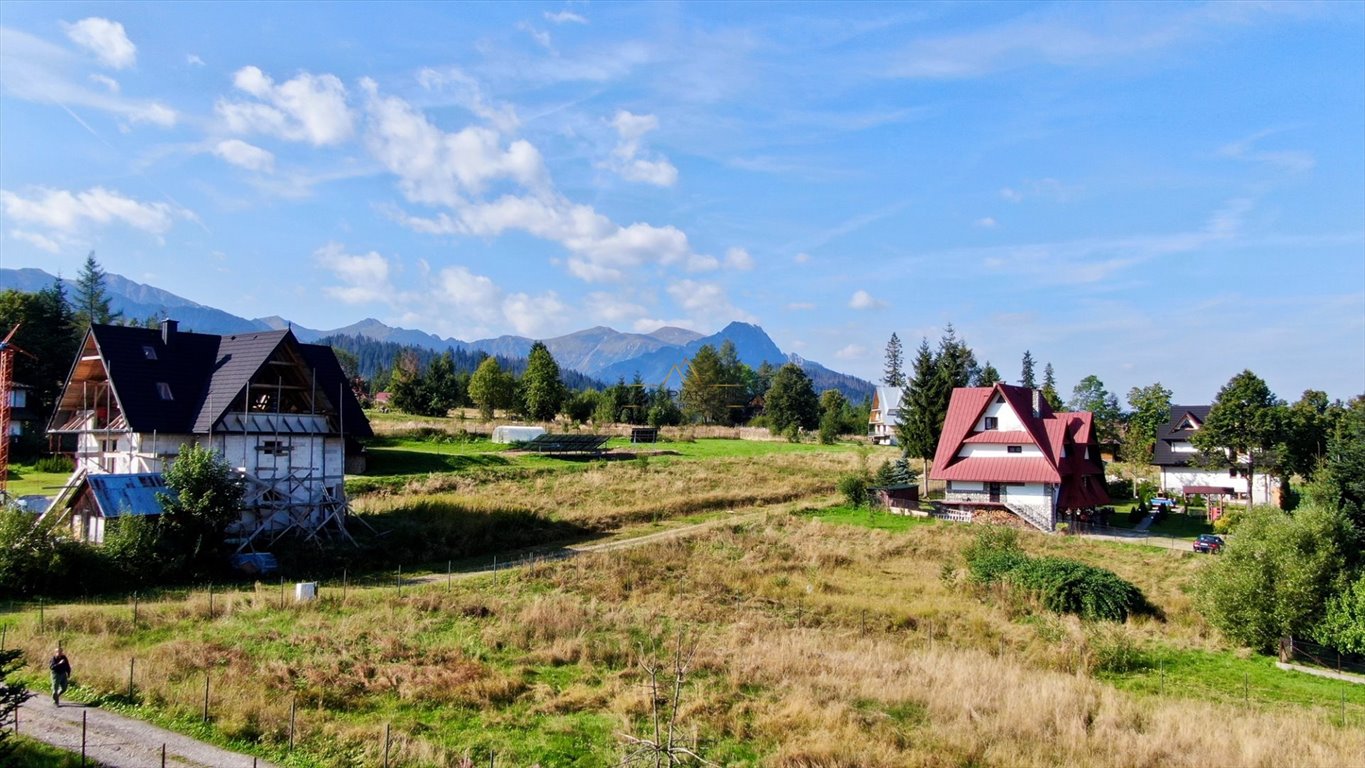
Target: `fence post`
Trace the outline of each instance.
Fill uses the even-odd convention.
[[[139,620],[139,594],[135,591],[133,594],[133,625],[136,630]]]
[[[128,698],[131,700],[134,694],[134,680],[135,658],[130,657],[128,684]]]
[[[862,609],[860,616],[860,634],[864,636],[866,635],[866,609]]]
[[[203,711],[203,722],[208,723],[209,717],[210,673],[206,671],[205,676],[204,698]]]
[[[397,569],[396,584],[398,597],[401,598],[402,594],[402,567],[400,564]]]
[[[5,648],[5,644],[7,633],[7,625],[0,625],[0,651],[3,651]]]
[[[1249,673],[1244,673],[1244,706],[1249,706]]]
[[[161,749],[161,768],[165,768],[166,764],[166,746],[163,742]]]
[[[280,581],[280,607],[282,611],[285,607],[285,585],[284,578],[285,577],[281,576]]]
[[[452,585],[452,561],[448,560],[447,575],[447,591],[449,591]]]
[[[1164,659],[1159,662],[1160,674],[1160,694],[1164,696],[1164,681],[1165,677],[1164,670]]]
[[[348,570],[345,568],[343,568],[343,579],[342,602],[344,606],[346,600],[348,584]]]
[[[390,733],[390,724],[386,723],[383,754],[383,762],[384,768],[389,768]]]
[[[208,611],[210,620],[214,619],[214,596],[213,585],[211,582],[208,586],[209,609]]]
[[[43,597],[39,597],[38,601],[39,613],[39,629],[40,633],[44,631],[45,626],[44,607]]]
[[[82,710],[82,731],[81,754],[81,764],[84,768],[86,764],[87,730],[87,712]]]
[[[292,752],[295,744],[295,734],[296,712],[297,696],[295,695],[291,701],[289,729],[289,751]]]

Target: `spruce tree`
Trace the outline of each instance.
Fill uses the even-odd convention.
[[[769,429],[775,433],[783,433],[793,427],[808,430],[816,428],[820,420],[820,402],[814,391],[811,379],[800,367],[789,362],[779,369],[765,398],[765,412],[769,418]]]
[[[984,387],[991,386],[1002,380],[1000,374],[988,360],[979,374],[976,385]]]
[[[1058,392],[1057,393],[1055,375],[1052,364],[1049,362],[1045,365],[1042,389],[1042,396],[1054,411],[1061,411],[1063,408],[1063,403]]]
[[[106,274],[95,259],[94,252],[90,251],[77,278],[77,290],[73,301],[76,308],[76,323],[82,330],[92,324],[108,324],[118,318],[122,313],[111,313],[110,302],[106,287]]]
[[[911,374],[903,391],[895,433],[903,455],[922,459],[927,469],[927,460],[933,457],[937,445],[938,431],[941,427],[937,381],[938,364],[926,339],[922,339],[913,362]]]
[[[550,421],[558,413],[567,393],[561,379],[560,368],[544,343],[537,341],[532,346],[528,355],[526,368],[521,383],[526,413],[532,419],[538,421]]]
[[[1034,360],[1029,350],[1026,350],[1023,356],[1022,363],[1021,377],[1019,381],[1020,385],[1029,389],[1036,389],[1037,385],[1035,377],[1034,365]]]
[[[726,382],[721,357],[711,345],[703,345],[689,361],[680,396],[685,414],[689,417],[709,424],[723,422],[727,417],[727,394],[723,386]]]
[[[885,348],[885,363],[882,383],[889,387],[905,387],[905,377],[903,371],[903,348],[897,334],[893,332]]]

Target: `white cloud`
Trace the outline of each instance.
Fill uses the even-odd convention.
[[[275,156],[269,151],[237,139],[230,139],[219,142],[213,149],[214,154],[231,164],[250,170],[261,172],[272,172],[274,167]]]
[[[806,302],[794,302],[786,304],[786,308],[790,311],[808,311],[813,310],[817,307],[814,303]]]
[[[848,306],[853,309],[858,310],[878,309],[886,306],[885,302],[875,298],[865,290],[860,289],[854,293],[850,299]]]
[[[40,234],[22,230],[13,230],[9,233],[14,239],[26,242],[40,249],[57,255],[61,250],[61,245],[53,239]]]
[[[524,139],[511,142],[504,150],[498,131],[472,125],[454,133],[442,132],[414,107],[400,98],[380,96],[373,81],[366,81],[361,85],[368,95],[366,145],[377,159],[400,178],[400,185],[407,197],[415,202],[456,207],[463,203],[467,197],[481,194],[490,182],[507,179],[535,189],[543,187],[546,174],[540,153]]]
[[[253,97],[258,101],[231,101],[219,98],[215,108],[230,130],[239,133],[261,133],[292,141],[307,141],[315,146],[336,145],[348,140],[353,134],[353,116],[347,104],[347,91],[339,78],[329,74],[317,76],[305,72],[279,85],[255,66],[247,66],[235,73],[233,82],[236,89]]]
[[[743,248],[734,247],[728,250],[725,259],[725,265],[731,269],[742,270],[751,270],[754,266],[754,261],[751,255]]]
[[[107,89],[110,93],[115,94],[120,93],[120,84],[112,78],[102,74],[94,73],[88,77],[91,81],[101,85]]]
[[[394,291],[390,283],[390,265],[385,257],[374,251],[359,255],[347,254],[342,244],[333,242],[318,249],[313,255],[315,261],[334,275],[343,284],[335,286],[329,286],[324,289],[329,296],[348,304],[360,304],[389,301],[394,298]]]
[[[84,70],[85,64],[75,58],[69,50],[23,32],[0,26],[0,51],[5,55],[0,70],[0,85],[7,94],[32,102],[49,105],[55,103],[68,109],[79,107],[95,109],[115,115],[131,124],[150,123],[163,127],[173,127],[179,116],[174,110],[158,102],[124,98],[107,90],[107,86],[97,89],[89,88],[87,79],[75,71]],[[94,132],[87,124],[86,129]]]
[[[850,344],[840,349],[835,352],[835,357],[842,360],[855,360],[864,358],[867,355],[868,349],[862,345]]]
[[[87,223],[102,225],[119,222],[135,229],[159,236],[167,232],[178,218],[194,219],[192,212],[164,203],[144,203],[101,187],[95,187],[76,194],[66,190],[36,188],[32,197],[24,197],[6,190],[0,190],[0,205],[8,216],[19,222],[37,225],[60,233],[72,233]]]
[[[562,302],[554,291],[548,291],[535,297],[521,292],[509,294],[502,302],[502,311],[506,320],[520,335],[536,338],[542,338],[560,329],[567,316],[569,307]]]
[[[1015,187],[1006,187],[1001,189],[1000,196],[1005,200],[1012,203],[1018,203],[1031,198],[1050,200],[1056,202],[1066,202],[1075,198],[1083,189],[1078,185],[1068,185],[1054,178],[1045,178],[1041,179],[1027,180]]]
[[[478,81],[457,68],[452,67],[443,69],[425,68],[418,73],[418,82],[429,91],[449,93],[460,106],[488,122],[495,128],[504,133],[512,133],[519,128],[520,122],[514,107],[509,104],[492,104],[486,98]]]
[[[548,21],[557,24],[573,23],[585,25],[589,23],[585,17],[567,10],[555,12],[545,11],[542,16]]]
[[[480,323],[487,325],[496,324],[501,318],[502,291],[489,277],[475,274],[462,265],[442,269],[437,276],[436,290],[440,297],[451,304],[450,309],[457,316],[471,318]]]
[[[664,156],[642,149],[642,139],[644,135],[659,128],[657,117],[653,115],[636,115],[622,109],[613,117],[612,124],[618,132],[619,140],[612,153],[608,166],[619,175],[627,180],[668,187],[676,183],[678,175],[677,169]]]
[[[191,53],[186,56],[186,65],[201,67],[205,65],[204,60],[196,54]]]
[[[1272,128],[1260,131],[1248,137],[1225,145],[1217,150],[1220,156],[1247,162],[1257,162],[1277,168],[1290,173],[1303,173],[1315,167],[1316,159],[1312,153],[1301,150],[1260,150],[1255,146],[1264,139],[1284,130]]]
[[[982,229],[995,229],[998,225],[997,220],[993,217],[986,216],[978,219],[973,222],[974,227]]]
[[[537,29],[530,24],[524,21],[517,24],[517,28],[525,32],[540,46],[548,50],[553,50],[551,35],[545,31]]]
[[[613,324],[631,322],[644,318],[648,311],[645,307],[611,292],[600,291],[591,293],[586,298],[586,307],[595,320],[608,324]]]
[[[754,316],[738,308],[731,303],[723,286],[714,282],[705,282],[686,279],[673,282],[668,286],[667,291],[670,296],[692,319],[693,324],[707,326],[734,320],[746,322],[758,322]]]
[[[73,42],[95,54],[105,65],[114,69],[124,69],[134,65],[136,60],[136,47],[129,39],[121,23],[98,17],[90,17],[71,24],[63,24],[67,35]]]
[[[810,254],[805,252],[800,252],[793,257],[793,261],[799,264],[805,264],[810,262],[812,258]]]

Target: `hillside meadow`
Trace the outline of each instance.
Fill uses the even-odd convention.
[[[139,605],[136,625],[130,604],[47,606],[40,632],[35,611],[7,617],[9,643],[22,645],[35,668],[57,638],[66,645],[76,667],[77,695],[293,766],[381,765],[387,725],[391,765],[450,766],[466,764],[589,766],[616,764],[630,751],[629,739],[652,737],[654,716],[675,720],[678,738],[714,764],[767,766],[1348,765],[1365,753],[1365,689],[1279,670],[1269,660],[1229,648],[1201,619],[1188,588],[1205,559],[1139,546],[1035,535],[1021,537],[1029,553],[1062,555],[1110,568],[1140,586],[1163,615],[1094,625],[1052,614],[1008,591],[979,592],[966,581],[960,552],[975,534],[971,526],[887,518],[860,510],[821,508],[769,513],[688,538],[532,565],[519,570],[396,588],[323,587],[322,600],[282,608],[275,588],[225,594],[179,593]],[[667,685],[678,639],[692,652],[675,712]],[[661,696],[646,684],[648,663],[666,667]],[[210,723],[201,724],[205,676],[211,685]],[[290,703],[296,703],[295,749],[288,751]],[[128,697],[129,661],[136,659],[134,692]],[[584,472],[581,493],[594,487]]]

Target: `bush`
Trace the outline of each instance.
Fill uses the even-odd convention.
[[[1016,531],[1006,528],[991,528],[982,531],[964,553],[972,580],[981,585],[1004,583],[1033,595],[1046,609],[1059,613],[1071,613],[1090,620],[1124,621],[1130,614],[1152,612],[1152,608],[1139,588],[1110,571],[1063,558],[1051,557],[1032,558],[1019,550]]]
[[[34,467],[34,471],[44,473],[70,473],[74,471],[74,463],[69,457],[63,456],[51,456],[38,459],[35,463]]]
[[[1134,484],[1133,480],[1125,478],[1119,479],[1107,482],[1107,488],[1109,497],[1116,501],[1129,500],[1134,498]]]
[[[868,503],[867,481],[863,476],[856,474],[848,474],[841,477],[838,483],[838,490],[843,496],[847,505],[853,507],[861,507]]]

